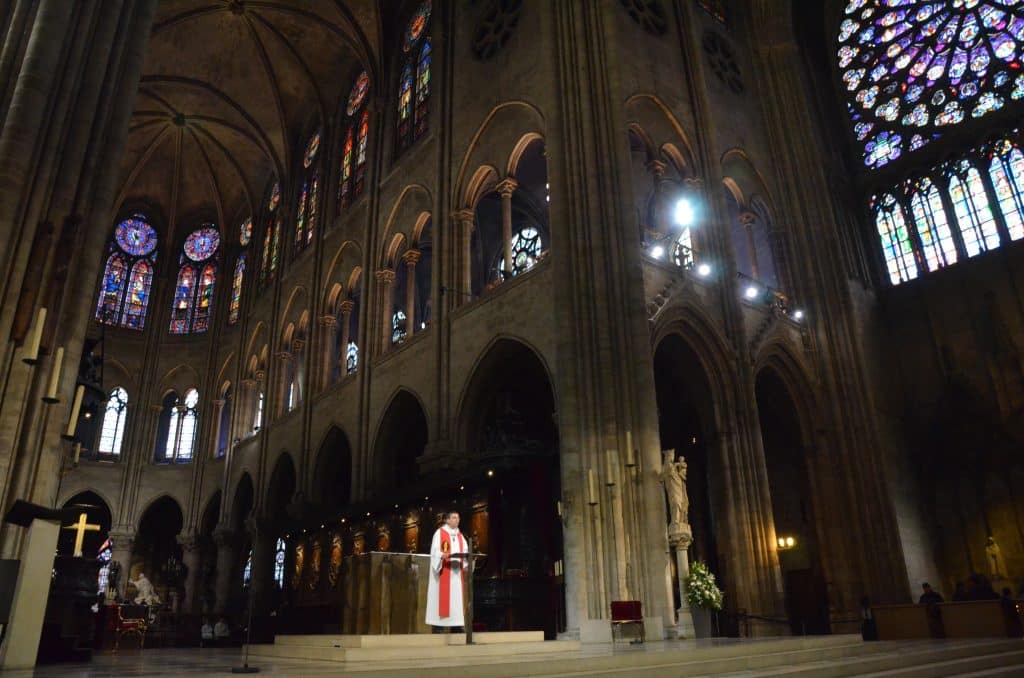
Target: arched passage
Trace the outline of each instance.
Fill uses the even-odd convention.
[[[793,633],[828,633],[830,629],[827,594],[816,529],[809,473],[805,458],[807,448],[797,408],[790,390],[778,372],[773,367],[766,367],[757,374],[755,388],[761,434],[770,489],[773,517],[779,544],[778,556],[783,579],[786,611]]]
[[[313,499],[327,515],[336,513],[349,503],[351,494],[352,474],[352,459],[351,448],[347,437],[339,427],[332,426],[325,437],[317,456],[313,479]]]
[[[427,420],[419,400],[408,391],[400,390],[391,401],[381,421],[378,431],[374,452],[376,487],[384,492],[407,488],[415,482],[418,476],[417,469],[417,460],[422,454],[428,440]]]
[[[521,342],[503,338],[495,343],[480,361],[463,396],[461,422],[462,444],[471,461],[469,478],[461,488],[457,504],[463,512],[463,529],[475,539],[476,548],[490,555],[478,572],[475,583],[475,616],[493,630],[544,630],[547,639],[564,630],[564,597],[560,575],[563,556],[562,530],[556,507],[561,493],[555,398],[548,371],[536,353]]]
[[[177,501],[165,495],[152,503],[142,515],[133,546],[132,564],[129,570],[129,578],[133,580],[138,578],[139,573],[145,573],[164,602],[171,601],[171,593],[180,594],[180,588],[183,584],[182,551],[176,539],[183,525],[183,513]],[[129,593],[129,597],[134,597],[134,593]]]
[[[711,452],[711,442],[715,434],[714,394],[705,367],[691,345],[679,334],[671,334],[661,341],[655,352],[654,366],[660,437],[663,454],[671,453],[673,459],[683,458],[688,466],[686,487],[689,500],[689,518],[693,539],[688,551],[690,562],[703,561],[720,580],[724,580],[725,559],[719,556],[716,531],[724,520],[724,513],[716,510],[714,497],[722,495],[722,470],[716,465]],[[673,587],[676,605],[680,604],[678,587]]]
[[[76,507],[81,514],[85,514],[87,524],[100,527],[97,531],[84,531],[81,552],[84,559],[100,561],[96,590],[102,594],[106,591],[109,569],[112,553],[112,546],[108,538],[112,521],[111,512],[105,501],[93,491],[84,491],[69,498],[62,507],[67,508]],[[73,530],[61,529],[58,536],[57,557],[74,557],[77,532]]]

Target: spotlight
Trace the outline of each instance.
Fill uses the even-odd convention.
[[[706,263],[702,263],[697,266],[697,272],[699,276],[704,277],[708,277],[711,273],[712,270],[710,265]]]
[[[795,539],[792,537],[786,537],[785,541],[788,548],[792,548],[795,544]]]
[[[651,248],[650,252],[652,257],[656,259],[661,259],[664,254],[664,248],[660,245],[656,245]]]
[[[803,311],[798,309],[793,314],[793,318],[798,321],[802,320],[804,317],[804,313]]]
[[[685,227],[693,223],[695,215],[693,207],[686,198],[680,198],[675,205],[674,214],[674,220],[677,225]]]
[[[759,290],[755,285],[751,285],[746,288],[745,293],[746,298],[751,300],[756,298],[759,294]]]
[[[494,476],[494,472],[493,469],[491,469],[487,471],[487,475],[488,477],[492,477]]]

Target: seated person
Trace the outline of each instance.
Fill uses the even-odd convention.
[[[217,639],[227,639],[230,635],[230,630],[225,618],[221,617],[215,625],[214,628],[214,634]]]
[[[201,639],[204,641],[212,641],[214,638],[214,628],[210,624],[208,618],[204,618],[203,623],[201,627]]]

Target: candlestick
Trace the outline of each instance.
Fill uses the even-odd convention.
[[[607,449],[605,454],[606,468],[606,485],[610,487],[616,485],[617,469],[617,450],[613,449]]]
[[[631,431],[626,430],[626,466],[629,468],[636,466],[635,453],[632,441]]]
[[[34,365],[38,362],[39,352],[43,330],[47,313],[46,307],[40,307],[36,313],[35,320],[25,344],[23,362],[27,364]]]
[[[588,476],[588,503],[592,506],[597,504],[597,480],[595,471],[593,468],[589,468],[587,472]]]
[[[41,400],[48,404],[54,404],[60,401],[57,395],[58,384],[61,371],[64,352],[64,347],[59,347],[55,353],[47,389],[46,393]]]
[[[74,438],[75,432],[84,394],[85,389],[83,385],[77,385],[71,413],[65,433],[62,437],[69,440]]]

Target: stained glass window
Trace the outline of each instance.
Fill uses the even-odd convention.
[[[1008,101],[1024,98],[1024,76],[1017,75],[1021,68],[1021,43],[1024,39],[1024,4],[1002,0],[951,0],[944,2],[916,0],[849,0],[839,28],[837,58],[848,100],[847,105],[856,137],[864,146],[864,164],[877,168],[944,135],[946,129],[968,119],[979,118],[1004,106]]]
[[[894,285],[916,278],[918,274],[910,234],[902,209],[892,194],[886,194],[875,200],[875,216],[877,229],[882,243],[883,253],[890,280]]]
[[[400,309],[396,309],[392,316],[392,336],[391,338],[392,344],[398,344],[404,342],[407,336],[406,325],[407,317],[405,312]]]
[[[532,226],[526,226],[512,237],[512,275],[515,276],[525,272],[534,266],[542,252],[542,241],[538,229]]]
[[[126,419],[126,411],[128,400],[128,393],[121,387],[115,387],[110,394],[106,405],[102,423],[98,451],[100,455],[119,456],[122,443]]]
[[[359,353],[357,344],[354,342],[350,342],[347,348],[346,355],[346,372],[350,374],[354,373],[358,367],[358,361]]]
[[[278,225],[276,212],[280,201],[280,185],[275,182],[271,188],[267,206],[268,211],[264,233],[259,272],[259,283],[261,288],[273,274],[276,267],[276,255],[273,251],[276,245],[275,235]]]
[[[246,246],[250,243],[253,227],[253,222],[251,218],[248,218],[240,225],[239,242],[242,247]]]
[[[972,257],[980,253],[999,246],[1000,238],[986,192],[978,170],[966,159],[955,164],[949,186],[949,195],[967,256]]]
[[[167,435],[162,457],[162,461],[171,463],[180,462],[190,462],[193,457],[195,438],[198,428],[198,411],[199,395],[197,390],[193,388],[187,391],[183,400],[179,399],[172,393],[165,399],[165,418],[167,418]]]
[[[909,192],[911,196],[911,212],[919,238],[925,263],[929,271],[933,271],[957,261],[957,252],[939,190],[929,178],[923,178],[912,185]]]
[[[429,105],[431,53],[429,33],[429,25],[431,6],[429,0],[421,4],[411,18],[407,27],[403,44],[404,62],[399,80],[399,86],[396,149],[401,152],[427,131]]]
[[[112,540],[108,537],[100,548],[97,558],[100,564],[97,579],[97,595],[106,595],[109,581],[110,564],[112,559],[112,548],[113,544]]]
[[[989,173],[1000,209],[1005,220],[1010,239],[1015,241],[1024,237],[1024,154],[1017,145],[1008,140],[1001,140],[994,145],[989,154],[991,158]]]
[[[265,401],[265,395],[261,390],[258,395],[256,412],[254,416],[253,427],[253,431],[259,431],[262,426],[263,416]]]
[[[314,163],[320,143],[321,132],[317,131],[313,135],[307,145],[303,162],[305,173],[297,209],[297,213],[295,233],[295,254],[299,253],[313,239],[317,222],[317,208],[319,181],[319,173]]]
[[[274,566],[274,580],[279,588],[283,589],[284,585],[286,552],[286,545],[283,539],[279,538],[276,543]]]
[[[369,112],[364,106],[370,83],[367,75],[364,71],[357,79],[350,95],[347,109],[348,125],[342,150],[342,162],[339,189],[338,212],[360,196],[363,190],[369,123]]]
[[[115,226],[114,235],[108,249],[108,255],[100,285],[95,315],[96,319],[109,325],[126,327],[139,330],[143,329],[156,256],[157,234],[144,215],[134,214],[131,218],[123,220]]]
[[[304,156],[303,163],[304,168],[309,168],[315,160],[320,145],[321,131],[316,131],[308,142]]]
[[[243,589],[250,585],[252,577],[252,566],[253,552],[250,548],[242,574],[242,579]]]
[[[241,298],[243,279],[245,267],[246,256],[244,253],[239,255],[237,260],[233,278],[229,314],[229,324],[234,324],[238,321],[240,312]]]
[[[278,206],[280,199],[280,184],[275,182],[272,187],[270,196],[268,204],[268,209],[272,212],[276,210]]]
[[[217,273],[217,262],[216,257],[219,251],[220,237],[219,231],[213,225],[206,225],[188,235],[184,244],[171,313],[170,330],[172,334],[200,333],[209,330]]]

